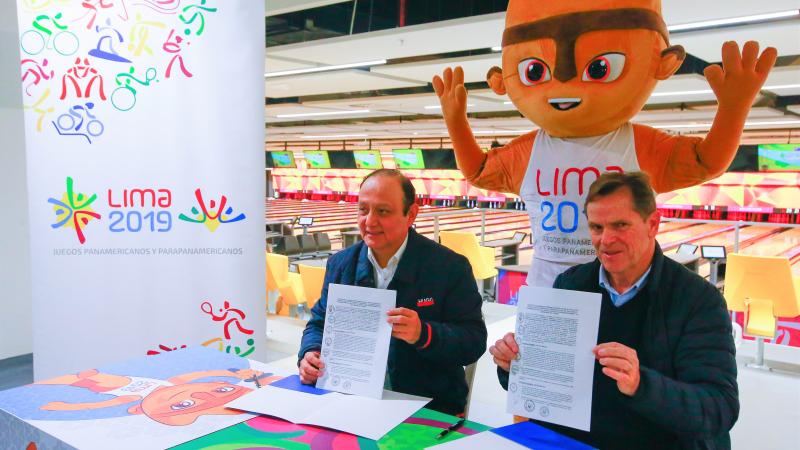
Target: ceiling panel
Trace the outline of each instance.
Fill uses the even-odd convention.
[[[465,82],[479,82],[486,81],[486,75],[491,66],[502,66],[501,53],[497,52],[492,54],[471,56],[462,58],[455,58],[395,65],[379,66],[372,69],[372,71],[406,78],[415,79],[426,82],[430,82],[434,75],[441,75],[447,67],[454,68],[460,65],[464,70],[465,78]]]
[[[652,96],[648,99],[647,104],[658,104],[684,102],[693,102],[715,100],[714,92],[674,95],[662,95],[673,93],[695,91],[709,91],[710,87],[705,77],[697,74],[686,74],[674,76],[657,84]]]
[[[294,61],[290,61],[285,59],[274,57],[267,53],[265,60],[265,72],[271,72],[307,68],[313,65],[302,62]]]
[[[267,48],[269,54],[307,60],[329,65],[342,64],[380,59],[389,59],[442,53],[473,49],[488,48],[499,45],[504,24],[504,13],[491,14],[367,33]]]
[[[272,16],[324,6],[348,1],[350,0],[265,0],[265,16]]]
[[[498,46],[503,27],[504,13],[495,14],[269,48],[266,62],[269,71],[380,59],[403,58]],[[267,107],[268,139],[298,139],[304,135],[367,134],[369,138],[429,136],[447,136],[439,110],[424,107],[438,105],[435,95],[431,93],[307,102],[301,104],[271,105]],[[267,96],[277,98],[353,92],[428,85],[434,75],[441,74],[444,68],[462,65],[467,83],[484,81],[486,72],[491,66],[500,64],[501,53],[488,54],[372,67],[372,72],[352,70],[269,79],[266,84]],[[800,20],[675,34],[672,43],[683,44],[688,52],[710,62],[720,61],[720,48],[725,40],[735,40],[742,43],[749,38],[777,47],[780,55],[800,55]],[[736,0],[704,2],[693,0],[671,0],[662,2],[666,19],[669,25],[799,8],[799,0],[774,0],[758,2]],[[634,118],[635,123],[674,124],[692,122],[708,123],[713,119],[717,107],[710,105],[686,110],[675,109],[642,112]],[[275,115],[350,109],[369,109],[368,117],[384,117],[391,122],[312,125],[317,122],[341,118],[337,116],[277,119]],[[527,119],[518,116],[469,120],[477,136],[490,137],[492,133],[519,134],[534,127]],[[506,96],[497,96],[488,89],[469,92],[470,113],[514,111]],[[686,74],[658,83],[655,93],[711,90],[703,75]],[[651,97],[647,104],[653,106],[673,103],[714,102],[714,93],[706,93]],[[774,69],[765,85],[783,85],[800,84],[800,65]],[[774,109],[757,107],[750,114],[748,121],[797,120]],[[779,95],[800,95],[800,87],[774,91]],[[279,122],[305,120],[304,126],[280,127]],[[800,128],[800,124],[779,125],[764,128]],[[800,115],[800,106],[790,106],[789,110]],[[678,128],[672,131],[687,132],[692,130]]]
[[[687,52],[708,62],[721,62],[721,49],[724,42],[734,40],[741,46],[748,40],[754,40],[760,43],[762,49],[770,45],[777,49],[779,55],[800,55],[800,20],[793,21],[709,30],[678,34],[671,37],[671,44],[683,46]]]
[[[777,95],[785,96],[790,95],[800,95],[800,66],[788,66],[784,67],[779,67],[772,70],[765,84],[766,87],[773,86],[787,86],[792,85],[795,86],[790,88],[768,89],[767,90]]]
[[[265,85],[267,98],[278,98],[338,93],[420,86],[425,84],[406,80],[394,79],[390,77],[361,70],[342,70],[333,72],[318,73],[266,79]]]
[[[684,24],[713,19],[741,17],[749,15],[785,11],[799,8],[798,0],[772,0],[757,2],[750,0],[714,0],[710,1],[684,0],[662,0],[662,11],[666,22],[670,25]]]

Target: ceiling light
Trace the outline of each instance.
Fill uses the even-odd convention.
[[[800,125],[800,120],[781,120],[777,121],[771,121],[749,122],[745,122],[745,127],[752,126],[756,126],[779,125]]]
[[[677,25],[668,26],[668,32],[683,32],[715,27],[763,22],[800,16],[800,10],[796,9],[786,11],[771,13],[744,16],[732,18],[711,20],[695,22]]]
[[[704,129],[709,128],[713,125],[710,123],[696,123],[692,124],[688,123],[678,124],[656,125],[650,125],[654,128],[661,129],[673,129],[677,128],[692,129]],[[775,121],[767,121],[745,122],[744,126],[746,127],[770,126],[783,125],[800,125],[800,120],[777,120]]]
[[[766,90],[776,90],[789,89],[793,89],[800,88],[800,84],[790,84],[786,85],[783,85],[765,86],[761,89]]]
[[[424,109],[430,109],[428,110],[437,109],[441,109],[441,105],[428,105],[430,106],[425,106]],[[468,104],[465,106],[469,107],[473,107],[476,105],[472,104]]]
[[[322,72],[339,70],[351,68],[368,67],[386,64],[388,62],[384,59],[382,60],[378,60],[336,65],[314,67],[273,72],[268,72],[264,74],[264,78],[269,78],[301,74]]]
[[[306,136],[302,136],[302,139],[335,139],[339,138],[362,137],[368,137],[368,134],[341,134],[337,135],[326,135]]]
[[[656,92],[650,95],[652,97],[682,96],[689,95],[694,95],[713,94],[713,90],[709,89],[704,90],[679,91],[669,92]],[[800,84],[790,84],[786,85],[771,85],[763,86],[760,90],[772,90],[793,89],[800,88]]]
[[[651,125],[653,128],[660,129],[688,128],[693,129],[710,128],[711,123],[701,123],[689,124],[686,123],[682,124],[678,124],[656,125]]]
[[[660,97],[673,96],[692,95],[709,94],[713,94],[713,92],[710,88],[706,90],[681,91],[667,92],[656,92],[652,94],[651,93],[651,97]]]
[[[309,113],[285,114],[280,114],[275,117],[279,118],[289,118],[304,117],[323,116],[336,115],[357,114],[368,113],[371,111],[367,109],[360,110],[334,111],[325,112]]]
[[[474,131],[473,134],[498,134],[503,135],[516,134],[527,133],[533,130],[527,129],[529,130],[482,130]]]

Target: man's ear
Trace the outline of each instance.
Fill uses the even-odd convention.
[[[655,210],[650,216],[647,221],[651,237],[655,238],[658,233],[659,228],[661,219],[661,215],[659,211]]]
[[[506,95],[506,89],[505,87],[501,68],[494,66],[487,73],[487,82],[495,94],[500,95]]]
[[[658,80],[665,80],[674,74],[681,66],[686,56],[686,52],[682,46],[676,45],[677,46],[672,46],[665,49],[661,52],[661,58],[658,69],[654,77]]]
[[[412,227],[411,226],[414,222],[419,211],[419,206],[415,203],[410,206],[409,210],[408,219],[408,227]]]

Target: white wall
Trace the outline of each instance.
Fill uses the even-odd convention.
[[[11,357],[32,352],[32,327],[28,222],[28,204],[26,178],[25,147],[20,74],[20,61],[18,43],[18,27],[15,0],[0,0],[0,142],[0,230],[0,360]]]

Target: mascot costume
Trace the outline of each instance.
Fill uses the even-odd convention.
[[[710,65],[704,73],[718,101],[718,110],[706,138],[671,135],[647,126],[629,122],[647,102],[658,80],[665,80],[679,69],[686,54],[681,46],[670,46],[659,0],[562,0],[556,1],[510,0],[502,43],[502,68],[492,67],[487,76],[490,87],[499,95],[507,94],[518,110],[540,128],[485,154],[474,139],[466,114],[467,95],[462,68],[444,70],[443,77],[435,76],[433,82],[453,144],[460,171],[470,183],[483,189],[515,193],[522,198],[529,213],[534,241],[534,256],[527,284],[550,287],[557,275],[572,265],[592,261],[595,256],[583,210],[585,195],[591,182],[604,171],[646,171],[656,192],[665,192],[698,184],[723,174],[735,155],[749,109],[776,60],[777,50],[768,47],[760,56],[757,42],[746,42],[741,52],[736,42],[726,42],[722,48],[722,67]]]

